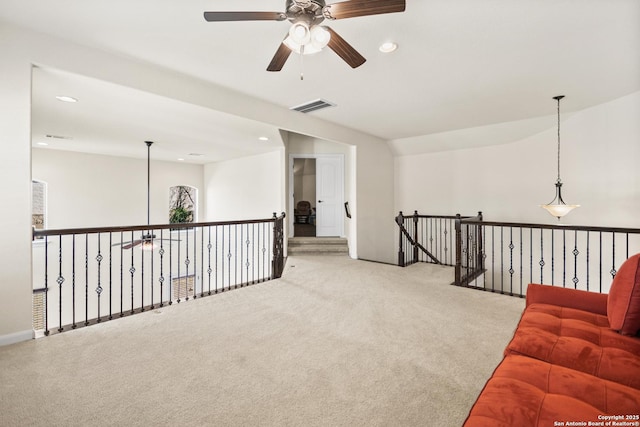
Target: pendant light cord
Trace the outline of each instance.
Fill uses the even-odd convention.
[[[557,100],[557,142],[558,140],[557,147],[557,171],[558,169],[557,178],[557,182],[561,184],[560,171],[560,100],[565,97],[561,95],[562,96],[557,96],[553,98]]]
[[[560,98],[558,98],[557,107],[557,119],[558,123],[557,130],[557,138],[558,142],[557,149],[557,154],[558,172],[557,181],[561,183],[560,172]]]
[[[147,225],[151,224],[150,223],[150,148],[153,143],[152,141],[145,141],[146,144],[148,148],[147,161]]]

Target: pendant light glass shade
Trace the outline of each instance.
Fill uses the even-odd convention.
[[[291,28],[288,35],[283,43],[294,52],[301,54],[308,55],[320,52],[323,48],[327,46],[332,35],[323,26],[315,25],[310,29],[305,23],[296,23]]]
[[[541,205],[541,207],[547,210],[552,215],[559,219],[567,214],[574,209],[580,206],[576,204],[567,205],[562,198],[561,191],[562,184],[560,176],[560,100],[565,96],[557,96],[552,99],[557,100],[557,109],[558,125],[557,138],[558,142],[557,149],[557,168],[558,172],[557,176],[557,180],[555,184],[556,190],[555,198],[549,203],[545,205]]]
[[[562,183],[558,180],[555,185],[556,185],[556,197],[548,204],[540,206],[545,209],[552,215],[559,219],[567,214],[574,209],[581,205],[567,205],[563,200],[561,194],[561,189]]]
[[[292,40],[294,42],[300,45],[303,45],[307,43],[311,40],[311,35],[309,27],[306,23],[302,22],[298,22],[293,24],[290,28],[289,32],[289,36]]]

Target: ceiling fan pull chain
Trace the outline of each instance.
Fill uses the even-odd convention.
[[[300,80],[303,81],[304,79],[304,50],[305,46],[303,44],[300,49],[301,68]]]

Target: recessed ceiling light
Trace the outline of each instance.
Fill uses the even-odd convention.
[[[58,101],[73,103],[78,102],[78,99],[68,96],[56,96],[56,99],[60,100]]]
[[[184,158],[179,158],[176,160],[180,161],[184,161]]]
[[[386,42],[381,45],[380,44],[379,50],[384,53],[390,53],[394,51],[398,48],[398,45],[396,43],[392,42]]]
[[[260,141],[269,141],[269,138],[264,136],[262,136],[258,138]]]
[[[37,145],[44,146],[48,146],[49,144],[45,142],[37,142]]]

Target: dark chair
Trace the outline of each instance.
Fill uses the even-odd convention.
[[[296,206],[294,212],[295,218],[295,222],[299,224],[305,224],[309,223],[309,218],[311,214],[311,206],[310,202],[306,201],[299,201]]]

